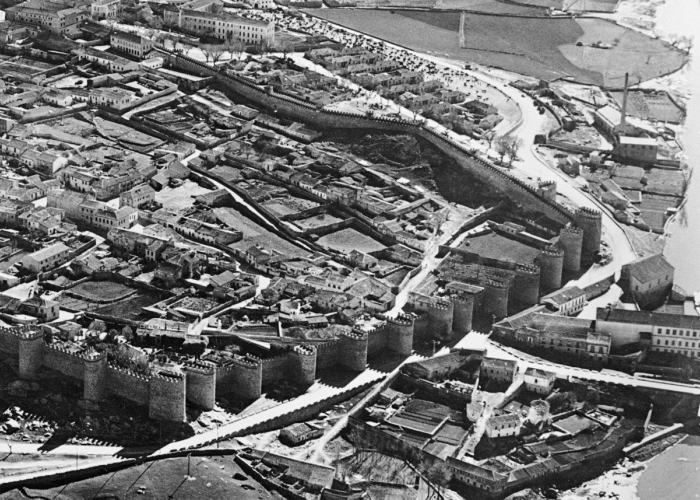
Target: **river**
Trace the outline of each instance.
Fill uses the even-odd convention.
[[[653,459],[640,478],[637,488],[637,495],[640,500],[651,500],[668,499],[681,500],[698,498],[700,490],[700,479],[698,472],[700,465],[700,436],[689,436],[682,441]]]
[[[692,95],[687,105],[687,113],[684,130],[680,138],[686,153],[688,165],[693,173],[687,192],[688,200],[669,226],[668,230],[670,234],[667,240],[664,253],[675,269],[675,283],[689,293],[700,290],[700,254],[693,253],[700,248],[700,167],[700,133],[700,54],[700,38],[695,36],[695,43],[691,51],[691,58],[687,71],[688,82],[692,82]],[[691,36],[699,34],[698,23],[700,19],[700,0],[667,0],[657,11],[657,21],[656,28],[659,33],[675,33],[681,35]]]

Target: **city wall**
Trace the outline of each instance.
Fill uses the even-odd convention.
[[[148,376],[107,364],[107,354],[90,351],[73,352],[57,344],[45,344],[43,332],[29,326],[0,328],[0,349],[5,355],[18,359],[21,379],[35,379],[40,368],[49,368],[83,384],[83,398],[98,402],[109,396],[117,396],[148,408],[151,418],[178,421],[184,421],[186,403],[206,409],[213,409],[217,394],[233,393],[245,400],[260,398],[263,384],[286,378],[304,386],[311,386],[316,378],[317,369],[338,365],[354,371],[362,371],[366,368],[368,352],[376,353],[388,349],[405,356],[411,355],[414,325],[412,317],[400,317],[388,320],[384,327],[368,332],[353,331],[342,336],[337,340],[317,345],[297,345],[271,358],[261,359],[251,355],[235,356],[229,365],[216,366],[207,362],[186,363],[172,371],[157,370]]]
[[[228,89],[249,100],[282,115],[310,123],[320,128],[349,128],[372,129],[397,133],[409,133],[425,139],[483,181],[500,190],[511,199],[540,212],[563,224],[572,220],[573,214],[562,206],[538,194],[537,188],[518,179],[487,161],[477,157],[464,146],[425,127],[408,121],[369,117],[360,114],[336,112],[317,108],[301,101],[285,96],[273,93],[271,89],[265,90],[235,75],[218,72],[210,66],[185,56],[164,51],[169,65],[177,69],[216,77],[217,81]]]

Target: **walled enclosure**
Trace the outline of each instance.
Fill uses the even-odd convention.
[[[382,327],[366,332],[354,330],[333,341],[316,346],[299,344],[275,357],[261,359],[251,355],[233,357],[230,364],[220,367],[207,362],[184,363],[177,371],[161,370],[151,376],[145,376],[108,364],[107,354],[92,351],[76,353],[56,345],[46,344],[42,331],[29,326],[0,328],[0,353],[19,360],[20,378],[33,380],[43,366],[83,383],[83,398],[98,402],[109,396],[118,396],[148,408],[151,418],[184,422],[186,403],[208,410],[214,408],[217,394],[232,393],[245,400],[257,399],[262,393],[262,383],[286,378],[308,388],[316,379],[317,368],[339,365],[354,371],[362,371],[366,368],[368,354],[388,349],[406,357],[412,352],[414,327],[413,318],[409,316],[400,316],[394,319],[388,319]]]
[[[563,224],[570,222],[575,215],[562,206],[551,200],[551,195],[545,195],[539,187],[524,182],[510,175],[506,171],[475,155],[463,146],[421,125],[409,121],[369,117],[359,114],[335,112],[316,108],[302,101],[272,93],[271,89],[265,90],[232,74],[221,72],[205,64],[182,55],[173,53],[159,48],[166,56],[167,64],[181,70],[212,76],[229,90],[257,104],[272,110],[276,113],[316,125],[321,128],[358,128],[384,130],[390,132],[409,133],[423,138],[435,146],[483,181],[500,190],[512,200],[532,208]]]

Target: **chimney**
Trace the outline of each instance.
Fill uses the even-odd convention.
[[[627,109],[628,87],[628,72],[625,75],[625,80],[623,92],[623,99],[621,111],[620,128],[621,133],[624,134],[626,129],[626,113]]]

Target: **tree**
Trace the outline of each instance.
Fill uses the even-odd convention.
[[[194,47],[188,44],[183,42],[179,42],[180,47],[179,51],[185,55],[187,56],[189,53]]]
[[[491,149],[493,145],[493,142],[496,137],[495,131],[492,129],[482,135],[482,136],[486,141],[488,145],[488,148]]]
[[[107,328],[105,323],[101,320],[95,320],[91,322],[89,326],[89,330],[92,331],[99,333],[105,332]]]
[[[239,60],[241,55],[244,51],[246,46],[244,42],[239,39],[234,39],[230,37],[225,40],[224,45],[227,51],[231,54],[232,59],[234,54]]]
[[[248,160],[253,153],[253,149],[251,145],[247,143],[244,142],[240,144],[239,152],[242,156],[244,155]]]
[[[501,157],[501,162],[505,161],[504,160],[505,156],[509,156],[509,162],[508,166],[510,167],[515,159],[517,159],[517,155],[519,150],[522,146],[522,140],[516,137],[503,136],[498,139],[496,147],[497,151]]]
[[[212,51],[213,45],[208,44],[204,44],[199,47],[206,59],[206,62],[209,63],[209,61],[212,57]]]
[[[128,342],[132,341],[134,336],[133,333],[133,329],[128,325],[127,325],[122,328],[121,332],[122,336],[124,336]]]
[[[413,120],[416,121],[420,112],[420,106],[414,101],[411,101],[407,102],[405,107],[410,111],[413,113]]]
[[[213,65],[216,65],[226,51],[224,45],[217,44],[215,45],[211,45],[209,49],[210,54],[212,58]]]
[[[509,157],[509,162],[508,166],[511,167],[514,160],[516,160],[519,149],[522,147],[522,139],[514,137],[509,137],[506,143],[506,147],[507,153]]]
[[[293,51],[293,45],[288,41],[282,41],[279,46],[279,50],[282,54],[284,59],[286,59],[288,54]]]
[[[164,23],[162,18],[154,16],[150,21],[149,24],[153,29],[160,30],[163,28]]]

